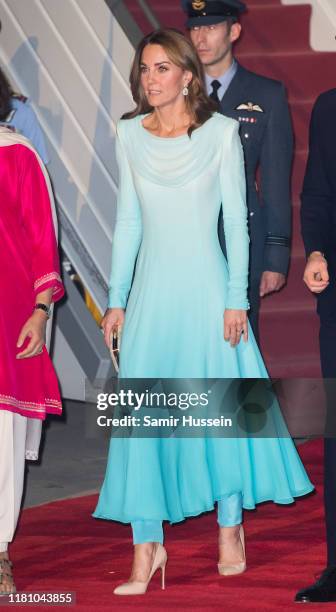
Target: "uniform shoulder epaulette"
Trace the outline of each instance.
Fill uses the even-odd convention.
[[[24,103],[26,103],[28,99],[27,97],[21,94],[17,93],[13,93],[12,95],[12,99],[13,98],[20,101]]]

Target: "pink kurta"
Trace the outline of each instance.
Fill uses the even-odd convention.
[[[49,288],[53,287],[53,301],[60,299],[65,294],[60,276],[59,259],[47,182],[36,154],[29,147],[22,143],[3,146],[0,140],[0,409],[8,410],[29,417],[44,419],[47,413],[62,413],[61,400],[56,376],[48,352],[44,346],[42,354],[21,360],[16,359],[16,354],[27,346],[28,340],[19,349],[16,345],[21,329],[33,312],[36,295]]]

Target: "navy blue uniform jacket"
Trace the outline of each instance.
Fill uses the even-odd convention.
[[[313,109],[310,127],[310,148],[303,188],[301,213],[302,233],[307,255],[314,251],[321,251],[332,265],[336,263],[336,153],[335,149],[336,135],[336,88],[320,95]]]
[[[250,72],[238,64],[238,69],[221,102],[221,113],[240,121],[240,133],[245,156],[247,184],[247,201],[249,212],[249,223],[251,244],[250,253],[250,283],[259,282],[262,272],[267,270],[287,274],[290,251],[291,221],[291,203],[290,182],[293,153],[293,136],[290,115],[284,86],[278,81]],[[260,175],[260,193],[258,193],[256,186],[257,170]]]

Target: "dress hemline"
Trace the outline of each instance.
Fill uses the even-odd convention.
[[[93,518],[114,521],[126,524],[137,521],[150,520],[168,521],[172,525],[183,521],[189,518],[198,516],[204,513],[213,511],[215,508],[214,504],[223,499],[223,495],[215,498],[211,506],[204,508],[201,510],[193,512],[185,513],[183,517],[171,520],[168,516],[157,518],[159,517],[133,517],[128,519],[112,517],[105,514],[95,512],[92,514]],[[316,489],[311,483],[311,486],[295,493],[294,497],[276,500],[269,497],[259,499],[253,504],[248,504],[243,502],[242,506],[244,510],[255,510],[257,505],[261,503],[270,502],[281,505],[289,505],[295,502],[295,497],[302,497],[311,493]]]
[[[47,414],[62,415],[62,406],[61,402],[57,401],[56,405],[45,404],[41,404],[42,410],[22,409],[7,403],[3,402],[1,395],[0,396],[0,410],[4,410],[29,418],[33,418],[45,421]]]

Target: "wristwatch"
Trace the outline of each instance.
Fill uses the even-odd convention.
[[[44,311],[47,316],[48,320],[49,319],[51,314],[51,310],[50,306],[45,305],[47,304],[41,303],[37,303],[34,308],[37,310],[39,309]]]

